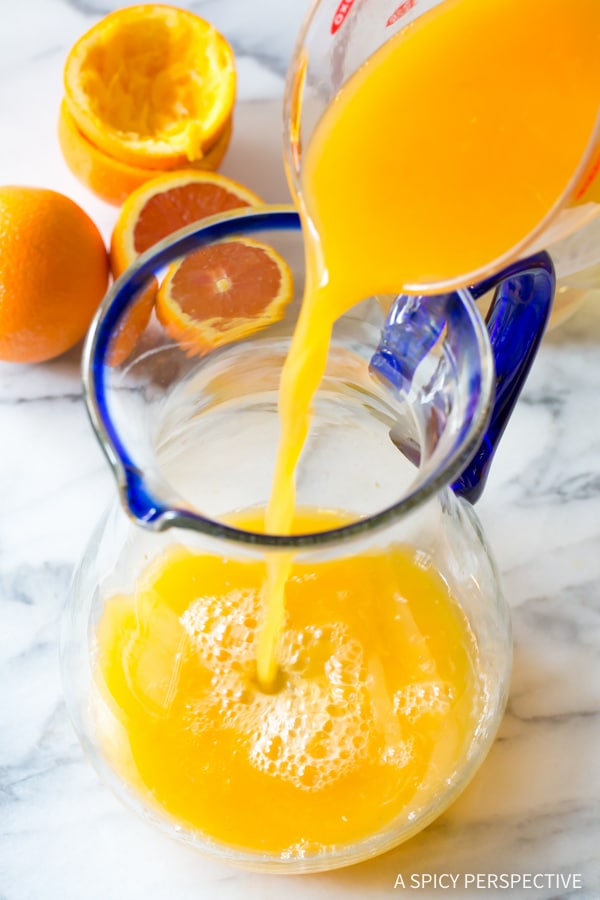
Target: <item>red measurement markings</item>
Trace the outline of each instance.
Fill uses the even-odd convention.
[[[389,17],[386,23],[386,28],[394,24],[416,6],[417,0],[404,0]]]
[[[335,34],[344,22],[355,0],[341,0],[333,17],[331,25],[331,35]]]

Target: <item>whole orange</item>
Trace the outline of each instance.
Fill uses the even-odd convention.
[[[13,362],[38,362],[58,356],[76,344],[84,335],[108,286],[109,270],[107,250],[97,227],[82,209],[70,199],[52,190],[30,187],[0,186],[0,359]]]

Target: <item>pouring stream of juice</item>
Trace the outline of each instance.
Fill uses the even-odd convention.
[[[310,425],[310,406],[325,369],[334,320],[367,295],[398,293],[428,282],[443,283],[484,268],[526,238],[556,205],[578,168],[596,125],[600,96],[600,3],[596,0],[484,0],[448,0],[393,37],[352,76],[326,110],[304,153],[298,202],[305,230],[307,279],[301,314],[283,372],[279,401],[281,436],[266,524],[267,532],[289,534],[294,516],[296,471]],[[269,558],[265,621],[257,643],[257,679],[268,690],[277,673],[277,643],[285,614],[285,586],[293,559],[289,553]]]
[[[233,851],[326,866],[342,847],[348,862],[392,845],[438,809],[461,784],[491,722],[494,691],[466,616],[441,574],[406,545],[392,544],[365,552],[319,561],[273,550],[265,561],[169,546],[141,571],[132,592],[107,598],[96,632],[97,718],[103,753],[151,812]],[[381,49],[351,78],[327,109],[304,153],[298,200],[307,247],[305,298],[284,369],[279,396],[281,435],[269,510],[238,510],[228,521],[241,530],[296,534],[341,527],[355,510],[326,510],[296,504],[295,481],[310,424],[311,403],[324,373],[334,321],[366,295],[400,292],[414,282],[457,278],[497,259],[545,217],[567,185],[592,135],[600,92],[596,47],[600,46],[600,0],[510,0],[448,0]]]

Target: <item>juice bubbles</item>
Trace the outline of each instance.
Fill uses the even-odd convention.
[[[131,596],[114,596],[106,604],[98,630],[97,679],[104,701],[103,740],[114,767],[151,802],[183,824],[229,846],[291,856],[316,853],[355,842],[383,830],[395,817],[426,806],[448,790],[459,761],[467,753],[482,707],[476,648],[466,620],[441,578],[426,561],[404,546],[313,565],[293,564],[286,589],[286,620],[279,642],[279,679],[274,693],[265,693],[257,686],[255,638],[261,615],[265,563],[230,560],[172,546],[144,572]],[[339,526],[344,517],[305,509],[297,514],[292,527],[300,532]],[[260,528],[262,516],[254,512],[236,517],[238,527]]]

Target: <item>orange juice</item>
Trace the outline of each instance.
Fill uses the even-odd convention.
[[[388,41],[352,76],[326,110],[302,155],[301,198],[320,241],[321,285],[325,272],[332,293],[325,304],[336,317],[356,301],[372,294],[401,292],[411,286],[459,279],[486,266],[517,245],[545,218],[567,188],[592,138],[600,107],[600,4],[595,0],[447,0]]]
[[[360,841],[425,808],[451,785],[472,744],[485,702],[474,639],[458,603],[429,562],[403,546],[308,565],[287,552],[244,563],[174,547],[148,566],[132,595],[110,598],[98,627],[97,675],[105,701],[104,744],[116,768],[151,801],[180,821],[227,845],[291,856]],[[458,278],[498,258],[543,219],[566,187],[592,134],[600,93],[600,0],[450,0],[386,44],[349,81],[324,115],[304,153],[300,202],[307,247],[306,293],[283,373],[279,397],[281,436],[270,501],[264,515],[239,515],[237,527],[283,534],[324,530],[349,519],[296,509],[294,478],[310,425],[310,405],[324,372],[333,322],[361,298],[395,292],[424,281]],[[557,132],[554,122],[570,124]]]
[[[366,296],[397,293],[425,283],[451,281],[488,265],[525,238],[555,205],[572,178],[592,136],[600,103],[600,3],[596,0],[542,0],[447,0],[389,40],[352,76],[326,110],[303,152],[299,204],[305,230],[307,277],[302,310],[283,373],[280,395],[281,438],[267,520],[268,531],[285,534],[292,522],[295,501],[294,476],[310,424],[310,403],[324,372],[333,321]],[[277,633],[283,620],[286,560],[270,564],[266,623],[258,645],[259,675],[268,684],[276,670]]]
[[[146,798],[178,821],[230,846],[294,856],[352,843],[375,833],[445,792],[470,744],[481,713],[481,689],[476,648],[468,624],[443,580],[427,562],[403,546],[331,561],[292,565],[286,592],[286,621],[279,640],[279,675],[273,693],[262,692],[256,682],[255,636],[261,615],[265,562],[237,561],[173,546],[146,569],[132,594],[112,597],[106,604],[98,629],[97,678],[104,699],[103,742],[115,768]],[[294,531],[322,530],[346,519],[306,509],[295,516]],[[262,517],[255,512],[236,517],[238,527],[260,529]]]

